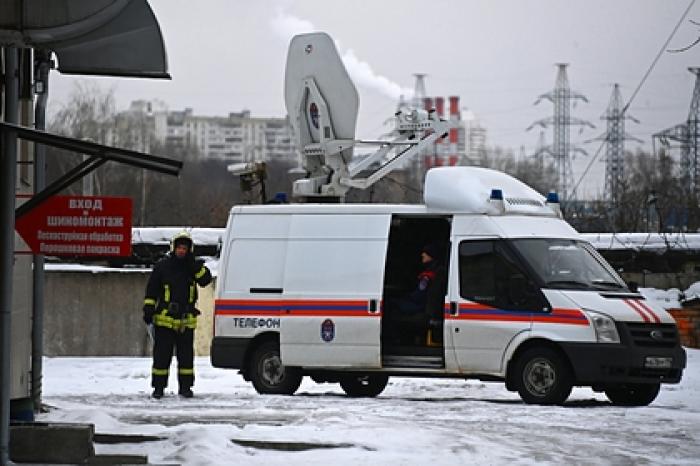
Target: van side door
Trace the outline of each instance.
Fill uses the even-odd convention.
[[[281,321],[280,344],[282,362],[289,366],[355,368],[381,368],[381,301],[384,278],[384,268],[391,214],[298,214],[293,217],[289,235],[284,276],[284,294],[281,306]]]
[[[543,307],[546,301],[528,275],[517,256],[504,240],[493,238],[470,238],[458,238],[456,259],[452,265],[449,308],[446,314],[446,331],[451,334],[454,352],[460,372],[497,374],[503,371],[503,355],[508,344],[517,335],[531,330],[533,312]]]

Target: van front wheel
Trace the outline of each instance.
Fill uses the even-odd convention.
[[[360,375],[349,375],[341,377],[340,381],[340,385],[347,395],[351,397],[377,397],[384,389],[388,382],[388,376],[383,374],[364,374]]]
[[[278,343],[270,341],[262,344],[254,351],[250,363],[250,378],[256,391],[261,394],[276,394],[291,395],[297,390],[301,383],[302,379],[302,372],[297,368],[284,366],[282,363]]]
[[[559,353],[549,348],[544,347],[529,349],[519,357],[515,366],[518,392],[525,403],[542,405],[561,404],[567,399],[571,392],[573,385],[571,371],[567,363]]]
[[[604,390],[606,395],[613,405],[622,406],[646,406],[653,402],[660,390],[660,384],[625,384],[608,387]]]

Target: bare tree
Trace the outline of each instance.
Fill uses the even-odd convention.
[[[611,205],[602,193],[596,201],[589,203],[594,207],[586,212],[579,212],[576,227],[583,231],[636,232],[656,232],[690,230],[695,231],[700,225],[700,211],[698,201],[692,193],[684,192],[678,171],[672,158],[664,150],[657,156],[638,149],[635,153],[629,152],[625,155],[626,179],[622,181],[620,188],[620,200],[617,205]]]
[[[510,151],[498,146],[491,148],[487,148],[480,153],[479,159],[475,161],[476,165],[505,172],[525,183],[543,195],[545,195],[557,187],[557,178],[555,166],[550,162],[544,163],[534,158],[524,158],[516,159],[511,149]]]
[[[108,129],[115,116],[115,103],[113,90],[104,90],[97,85],[86,81],[76,81],[67,101],[51,116],[48,126],[50,132],[80,139],[103,143],[107,143]],[[47,181],[50,182],[80,163],[83,159],[82,155],[64,151],[51,147],[47,147]],[[66,190],[70,193],[81,193],[81,185],[74,184]],[[99,177],[95,177],[95,185],[94,194],[102,191]]]

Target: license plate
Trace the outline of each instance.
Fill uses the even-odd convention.
[[[663,369],[670,368],[672,364],[672,357],[645,357],[644,368],[654,368]]]

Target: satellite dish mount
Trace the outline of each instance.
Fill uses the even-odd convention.
[[[297,139],[302,157],[302,165],[307,175],[305,179],[297,180],[293,186],[293,195],[310,200],[341,201],[350,188],[366,189],[397,167],[400,163],[418,153],[447,134],[449,123],[439,119],[435,111],[416,109],[404,112],[397,112],[394,116],[397,136],[392,140],[371,141],[355,140],[355,132],[359,103],[358,93],[343,64],[331,37],[324,33],[309,33],[295,36],[290,43],[285,74],[285,100],[288,114]],[[358,161],[353,161],[354,147],[359,144],[377,146],[378,150]],[[377,163],[380,167],[364,179],[357,176]]]

